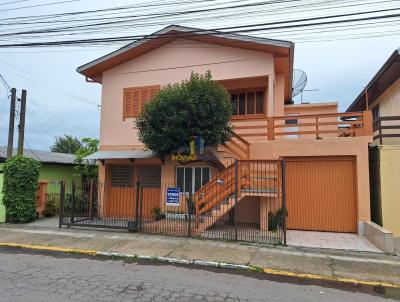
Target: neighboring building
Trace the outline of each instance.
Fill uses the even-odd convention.
[[[400,223],[398,217],[400,210],[400,187],[397,182],[400,178],[400,49],[396,49],[376,74],[363,91],[349,107],[347,111],[361,110],[370,109],[373,114],[374,145],[370,146],[371,208],[371,215],[374,222],[393,232],[395,236],[400,236]]]
[[[374,143],[382,145],[400,145],[400,48],[395,50],[372,79],[347,110],[348,112],[355,111],[371,110],[373,117]]]
[[[74,163],[74,155],[70,154],[58,153],[47,151],[24,149],[24,156],[36,159],[41,162],[42,165],[40,170],[38,196],[38,214],[44,209],[44,203],[46,195],[51,188],[51,183],[63,180],[70,181],[75,178]],[[0,203],[2,199],[2,189],[3,177],[2,168],[7,158],[7,147],[0,147]],[[16,155],[17,151],[15,148],[12,155]]]
[[[219,195],[215,193],[218,186],[223,187],[230,183],[229,177],[235,177],[230,163],[235,159],[248,160],[242,178],[265,179],[270,171],[254,169],[255,160],[269,160],[286,159],[286,197],[288,213],[287,223],[288,229],[363,233],[363,221],[370,221],[368,162],[368,143],[372,141],[371,119],[370,112],[350,113],[337,113],[337,102],[312,104],[292,104],[292,83],[294,46],[291,42],[210,31],[206,31],[178,26],[171,26],[82,66],[77,69],[90,82],[100,83],[102,88],[100,139],[100,151],[87,158],[100,160],[99,179],[103,184],[99,209],[100,215],[106,217],[127,217],[134,212],[133,184],[138,180],[150,189],[154,197],[151,201],[153,207],[167,214],[177,209],[165,204],[165,187],[176,187],[182,192],[192,191],[196,201],[204,197],[210,204],[202,203],[195,215],[206,214],[215,204],[221,204],[214,220],[201,220],[197,227],[203,232],[220,218],[228,216],[231,208],[230,202],[222,206],[223,202],[231,198],[232,191],[227,189]],[[234,113],[231,121],[236,134],[232,141],[210,152],[210,156],[207,161],[180,162],[168,156],[164,164],[150,151],[146,151],[137,136],[134,120],[146,102],[166,84],[179,82],[188,78],[192,72],[203,73],[211,71],[214,80],[222,84],[230,92]],[[261,230],[268,227],[268,215],[277,196],[282,196],[279,188],[270,192],[243,184],[239,198],[239,221],[256,224]],[[122,200],[121,190],[130,191],[126,200]],[[184,201],[178,206],[181,211],[186,212],[186,205]],[[117,207],[125,203],[127,207]]]

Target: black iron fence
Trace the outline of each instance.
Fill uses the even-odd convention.
[[[236,161],[220,172],[213,173],[211,178],[209,168],[201,167],[184,167],[176,172],[176,179],[174,183],[148,184],[137,182],[133,184],[86,182],[59,182],[49,187],[51,191],[45,196],[59,200],[60,209],[59,222],[60,226],[73,226],[123,229],[136,232],[177,236],[260,242],[274,244],[286,244],[286,220],[287,214],[285,202],[284,178],[285,166],[283,161],[251,160],[247,161]]]

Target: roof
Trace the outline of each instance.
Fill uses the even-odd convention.
[[[294,49],[294,43],[289,41],[255,37],[229,33],[213,30],[208,30],[186,27],[175,25],[171,25],[163,29],[145,37],[137,40],[117,50],[77,68],[77,72],[97,82],[101,83],[102,73],[107,70],[113,67],[135,58],[143,54],[159,47],[179,38],[183,38],[202,42],[254,50],[272,53],[277,58],[287,58],[287,63],[283,64],[283,69],[276,72],[284,73],[287,90],[285,94],[285,99],[291,99]]]
[[[84,158],[84,159],[89,160],[93,160],[112,159],[125,159],[146,158],[152,158],[157,156],[151,151],[141,150],[125,150],[123,151],[98,151]]]
[[[55,152],[35,150],[29,149],[24,149],[24,151],[23,155],[27,157],[36,159],[42,163],[47,164],[71,165],[75,164],[74,163],[75,156],[72,154],[59,153]],[[7,157],[7,147],[0,147],[0,161],[1,159],[5,160]],[[13,149],[13,155],[17,155],[17,149]]]
[[[348,108],[347,111],[362,111],[366,109],[366,100],[368,97],[368,105],[372,104],[381,94],[397,80],[400,78],[400,48],[396,49],[371,80],[363,91],[362,91]]]

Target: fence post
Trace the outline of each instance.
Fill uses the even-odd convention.
[[[193,204],[192,197],[192,191],[190,191],[189,194],[189,199],[187,200],[188,216],[188,237],[191,237],[191,224]]]
[[[72,196],[71,213],[70,221],[69,226],[73,224],[74,223],[74,219],[75,203],[76,195],[75,197],[76,189],[75,183],[76,182],[72,181],[72,190],[71,194]]]
[[[283,158],[281,168],[282,166],[282,174],[281,172],[282,178],[282,199],[283,217],[283,245],[285,246],[287,245],[286,238],[286,217],[287,213],[286,204],[286,182],[285,177],[286,163],[284,159]]]
[[[142,223],[143,225],[142,217],[143,219],[142,215],[142,211],[143,195],[143,186],[140,186],[140,190],[139,199],[140,203],[139,208],[139,230],[142,230],[143,226]]]
[[[65,188],[64,181],[60,181],[60,204],[59,221],[59,227],[60,229],[64,221],[64,204],[65,192]]]
[[[138,180],[136,183],[136,195],[135,200],[136,198],[135,207],[135,218],[134,227],[134,231],[137,231],[138,229],[139,223],[138,225],[139,213],[139,201],[140,195],[139,197],[140,191],[139,193],[140,187],[140,183]]]
[[[238,161],[236,158],[235,163],[235,184],[235,192],[234,199],[235,197],[234,206],[234,216],[235,234],[235,240],[239,239],[238,238],[238,234],[237,217],[237,212],[238,194],[239,187],[238,184]]]

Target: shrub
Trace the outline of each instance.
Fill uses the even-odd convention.
[[[59,205],[54,195],[48,195],[46,199],[45,206],[45,207],[42,213],[46,217],[52,217],[58,214],[59,210]]]
[[[281,208],[277,210],[275,214],[271,212],[268,213],[268,230],[271,231],[275,231],[284,227],[284,218],[288,216],[288,213],[286,209],[282,208]]]
[[[156,207],[151,210],[151,213],[155,221],[157,221],[165,218],[165,214],[162,213],[160,208],[158,207]]]
[[[36,194],[38,187],[38,181],[41,165],[39,161],[29,158],[21,156],[15,156],[5,162],[4,169],[3,200],[3,202],[6,208],[6,217],[7,221],[15,223],[23,223],[35,220],[36,216]]]

